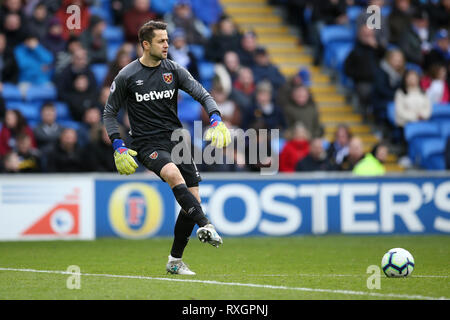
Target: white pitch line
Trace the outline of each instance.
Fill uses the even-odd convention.
[[[196,283],[216,285],[233,286],[258,288],[284,290],[288,290],[310,292],[319,292],[326,293],[350,295],[367,296],[385,298],[401,298],[408,299],[431,300],[449,300],[449,298],[443,297],[433,297],[418,295],[413,295],[390,293],[386,294],[374,292],[357,291],[313,288],[294,287],[258,284],[246,283],[224,282],[209,280],[180,279],[172,278],[166,278],[142,276],[124,275],[101,274],[81,273],[73,273],[65,271],[49,270],[24,269],[10,268],[0,268],[0,271],[27,272],[36,273],[62,274],[67,275],[74,275],[113,278],[139,279],[150,280],[176,282]]]
[[[367,275],[361,274],[307,274],[245,274],[245,276],[249,276],[270,277],[297,277],[295,276],[302,277],[367,277]],[[409,278],[449,278],[450,276],[444,275],[410,275]],[[236,276],[232,274],[223,274],[225,275],[220,275],[223,276]]]

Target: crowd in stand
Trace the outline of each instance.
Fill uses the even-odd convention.
[[[31,85],[55,84],[59,100],[68,105],[72,119],[81,123],[78,129],[65,127],[57,121],[57,110],[54,101],[45,102],[40,108],[41,122],[31,128],[20,111],[6,108],[0,95],[0,172],[115,172],[112,147],[101,120],[102,112],[109,94],[109,87],[119,70],[142,54],[142,50],[137,41],[137,29],[150,18],[167,21],[170,41],[169,57],[188,69],[194,78],[201,80],[198,59],[191,46],[202,46],[205,60],[215,63],[215,75],[208,89],[216,101],[224,121],[229,128],[280,129],[281,141],[287,141],[276,148],[270,136],[260,143],[268,144],[272,156],[279,155],[281,172],[334,170],[352,171],[358,174],[383,174],[387,151],[386,143],[377,144],[370,153],[365,154],[361,139],[351,133],[348,127],[340,125],[335,134],[335,140],[328,143],[323,139],[324,131],[310,86],[310,74],[306,68],[301,68],[293,77],[286,79],[272,62],[265,47],[259,45],[257,35],[251,30],[241,31],[229,16],[222,14],[218,3],[212,10],[215,14],[201,14],[201,10],[194,11],[194,2],[187,0],[150,1],[144,0],[110,1],[114,25],[123,27],[125,41],[119,48],[113,61],[108,61],[108,44],[103,35],[108,21],[90,12],[95,0],[0,0],[0,94],[3,83],[15,83],[24,96]],[[361,23],[358,33],[358,42],[348,59],[346,71],[354,79],[360,102],[364,108],[374,87],[378,90],[376,106],[395,99],[398,106],[398,124],[429,117],[430,101],[449,99],[448,84],[449,49],[447,32],[450,1],[443,0],[436,4],[421,5],[410,0],[396,0],[387,21],[390,30],[373,31]],[[368,6],[365,1],[322,0],[318,1],[272,1],[273,3],[291,6],[289,20],[299,24],[303,40],[315,47],[316,63],[320,63],[321,48],[318,36],[322,24],[346,24],[345,9],[350,2]],[[268,159],[260,159],[259,163],[246,165],[237,160],[249,158],[248,152],[240,154],[235,150],[228,150],[236,160],[234,165],[210,165],[200,167],[204,171],[259,171]],[[81,8],[80,28],[69,29],[66,22],[71,17],[67,7],[74,4]],[[109,68],[102,84],[98,86],[91,65],[108,62]],[[123,137],[127,137],[129,126],[127,114],[124,109],[119,115]],[[304,11],[312,7],[312,29],[305,21]],[[411,62],[421,67],[404,73],[405,61]],[[201,119],[206,127],[209,120],[203,111]],[[391,43],[395,43],[399,49],[390,49]],[[165,9],[152,11],[157,6]],[[370,3],[383,3],[379,0]]]

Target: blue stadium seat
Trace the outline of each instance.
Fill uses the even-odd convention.
[[[18,101],[22,100],[22,96],[18,86],[15,85],[11,83],[3,83],[3,93],[2,91],[3,98],[7,101]]]
[[[103,33],[103,37],[107,42],[109,46],[112,43],[116,43],[114,44],[120,43],[120,44],[124,42],[124,33],[122,28],[120,27],[108,25],[105,29]]]
[[[81,126],[81,124],[79,122],[71,120],[62,120],[57,122],[65,128],[70,128],[75,130],[79,130]]]
[[[201,111],[201,107],[200,103],[191,98],[190,99],[184,98],[179,102],[178,107],[178,116],[181,122],[191,122],[196,120],[200,120]]]
[[[102,6],[90,6],[89,9],[90,14],[101,18],[108,24],[112,24],[113,22],[112,13],[111,15],[110,7]]]
[[[90,68],[94,75],[96,79],[98,86],[101,86],[103,83],[108,71],[108,66],[107,64],[103,64],[99,63],[97,64],[92,64],[90,67]]]
[[[171,12],[176,1],[177,0],[152,0],[151,3],[151,11],[163,15],[169,12]]]
[[[19,110],[25,118],[27,121],[40,120],[40,105],[42,104],[35,102],[25,102],[14,101],[10,101],[6,102],[6,109],[16,110]]]
[[[348,8],[347,6],[346,13],[348,18],[351,24],[356,22],[356,20],[363,10],[364,9],[359,6],[349,6]]]
[[[326,66],[331,67],[331,62],[333,55],[334,47],[338,46],[341,44],[353,44],[355,39],[355,31],[351,28],[347,26],[335,25],[330,25],[322,28],[320,35],[321,41],[324,47],[324,62]]]
[[[426,169],[431,170],[445,170],[444,152],[446,143],[446,140],[442,138],[429,138],[424,140],[420,147],[419,151],[421,162],[421,166]]]
[[[54,102],[55,109],[56,109],[57,118],[58,122],[60,120],[72,120],[70,110],[67,104],[63,102],[61,102],[57,101],[59,102]]]
[[[395,117],[395,103],[396,102],[392,101],[388,103],[387,108],[387,117],[389,121],[392,125],[396,126]]]
[[[441,131],[439,125],[435,123],[431,122],[419,121],[421,122],[414,122],[406,124],[404,128],[404,134],[405,138],[408,143],[409,151],[409,156],[413,163],[418,164],[421,162],[419,151],[423,144],[424,140],[431,138],[441,138]]]
[[[207,80],[211,80],[214,76],[215,73],[214,68],[214,63],[206,62],[200,62],[198,65],[199,69],[199,73],[201,81]]]
[[[432,110],[432,112],[430,120],[435,121],[441,122],[442,121],[449,121],[450,119],[450,104],[434,104]]]
[[[26,92],[25,100],[30,102],[37,101],[52,101],[57,99],[57,92],[56,87],[52,84],[47,84],[43,85],[36,85],[30,86]]]
[[[204,46],[200,45],[196,45],[192,44],[188,46],[190,47],[189,48],[192,53],[197,59],[199,62],[204,61],[205,50]]]
[[[109,62],[113,61],[116,57],[116,55],[118,51],[122,45],[121,43],[108,43],[107,58]]]
[[[450,120],[446,120],[448,121],[444,121],[440,122],[441,130],[441,136],[445,139],[450,138]]]

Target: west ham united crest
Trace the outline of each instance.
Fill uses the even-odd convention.
[[[170,84],[171,84],[173,80],[173,76],[172,73],[163,73],[163,79],[165,83]]]
[[[149,157],[153,160],[157,158],[158,157],[158,153],[155,151],[152,153],[151,153]]]

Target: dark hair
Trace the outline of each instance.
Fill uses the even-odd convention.
[[[41,108],[41,112],[44,108],[53,108],[54,110],[55,106],[53,103],[54,102],[48,101],[44,103]]]
[[[27,122],[25,118],[22,113],[18,110],[12,109],[11,111],[16,115],[17,119],[17,123],[16,128],[11,128],[11,130],[15,135],[20,133],[24,131],[27,126]]]
[[[142,42],[143,44],[143,41],[147,41],[151,43],[155,35],[153,30],[166,30],[167,26],[167,23],[161,21],[157,21],[151,20],[146,23],[139,29],[138,36],[139,42],[143,48]]]
[[[418,87],[421,92],[424,92],[420,85],[420,73],[413,69],[409,69],[404,72],[401,82],[400,87],[400,88],[405,95],[406,93],[407,95],[408,91],[406,80],[409,74],[412,72],[416,73],[417,76],[419,81],[418,83]]]
[[[378,143],[372,148],[371,153],[375,158],[377,153],[377,152],[380,147],[385,147],[389,149],[388,145],[386,145],[388,144],[384,142],[380,142]]]

